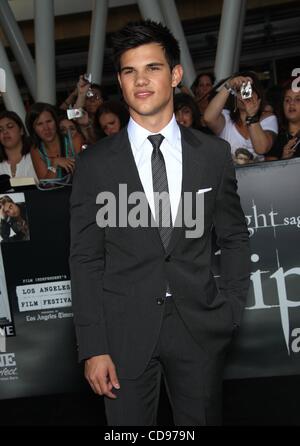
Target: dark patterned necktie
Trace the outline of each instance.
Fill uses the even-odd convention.
[[[152,169],[153,185],[155,209],[155,218],[164,248],[166,250],[170,241],[172,230],[172,223],[170,201],[167,177],[166,168],[164,158],[160,148],[160,146],[165,136],[159,134],[147,136],[153,147],[152,158],[151,156]],[[163,197],[163,199],[158,199],[157,193],[161,193],[166,192]]]

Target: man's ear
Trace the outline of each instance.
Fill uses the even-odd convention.
[[[175,66],[172,71],[172,87],[174,87],[174,88],[181,82],[183,75],[183,69],[182,65],[179,64]]]

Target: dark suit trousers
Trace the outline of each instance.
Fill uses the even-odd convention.
[[[172,297],[166,299],[164,303],[164,316],[158,342],[151,359],[145,371],[137,379],[131,380],[120,379],[121,390],[113,390],[117,396],[116,400],[105,398],[105,404],[108,426],[156,426],[156,418],[159,399],[160,381],[162,372],[164,377],[173,412],[174,422],[176,426],[194,426],[221,425],[222,387],[223,367],[224,361],[222,357],[212,358],[197,344],[188,331],[177,310]]]

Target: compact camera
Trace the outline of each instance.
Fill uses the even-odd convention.
[[[67,115],[69,120],[76,119],[83,117],[84,113],[83,109],[79,108],[80,109],[68,109],[67,111]]]
[[[240,91],[241,97],[243,100],[248,99],[250,99],[252,96],[252,86],[250,81],[246,82],[248,83],[243,82]]]

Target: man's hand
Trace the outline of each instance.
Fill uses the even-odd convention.
[[[95,393],[99,395],[103,395],[113,399],[117,399],[116,395],[111,392],[112,388],[120,389],[120,385],[117,376],[115,367],[110,356],[108,355],[98,355],[100,356],[95,356],[85,361],[85,377],[89,383]]]

